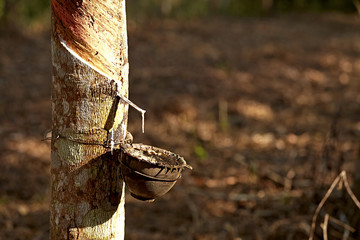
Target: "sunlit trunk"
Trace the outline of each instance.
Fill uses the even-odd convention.
[[[92,0],[52,0],[52,36],[51,40],[52,50],[52,122],[51,191],[50,240],[71,239],[123,239],[125,215],[124,206],[124,186],[115,154],[110,147],[116,148],[118,143],[126,136],[128,105],[118,99],[117,94],[127,97],[128,93],[128,63],[125,0],[114,1]]]

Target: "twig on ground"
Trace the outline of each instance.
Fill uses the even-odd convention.
[[[328,240],[327,231],[328,224],[329,220],[329,214],[326,214],[324,218],[324,223],[322,224],[323,234],[323,238],[324,240]]]
[[[342,185],[344,185],[347,192],[353,201],[360,210],[360,203],[352,191],[347,180],[346,173],[345,171],[342,171],[336,178],[331,185],[329,189],[319,204],[315,211],[312,221],[311,230],[309,238],[309,240],[313,240],[315,232],[316,225],[316,221],[321,209],[334,190],[337,185],[341,190]],[[331,220],[347,229],[347,230],[352,231],[349,229],[353,229],[353,228],[338,220],[334,221],[335,218],[331,218]],[[329,215],[327,213],[325,216],[326,219],[326,215]],[[324,238],[325,240],[325,236],[324,234]],[[341,224],[338,223],[341,222]]]
[[[346,173],[344,170],[341,174],[343,177],[343,181],[345,188],[353,201],[360,210],[360,203],[351,189],[347,180]]]
[[[329,189],[322,200],[321,201],[315,211],[315,213],[312,220],[311,230],[309,240],[313,240],[314,235],[315,231],[316,223],[317,218],[321,209],[333,191],[340,180],[341,176],[340,174],[333,182]]]
[[[357,230],[352,227],[333,217],[331,216],[329,216],[329,220],[332,222],[341,226],[346,230],[351,231],[349,232],[354,232]]]

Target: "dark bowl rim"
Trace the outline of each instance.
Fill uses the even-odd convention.
[[[129,156],[141,162],[143,162],[156,166],[165,167],[173,169],[175,168],[180,169],[187,168],[191,170],[192,168],[191,166],[187,164],[184,158],[177,154],[167,150],[156,147],[150,145],[146,145],[141,143],[135,143],[133,144],[123,144],[121,147],[122,152],[128,156]],[[148,148],[156,152],[162,152],[166,154],[170,157],[175,159],[176,163],[177,164],[169,164],[165,162],[161,162],[157,161],[153,162],[146,159],[140,158],[136,155],[134,154],[134,150],[138,151],[143,151],[142,148]],[[120,158],[120,162],[122,162],[121,160]]]
[[[120,161],[121,164],[127,168],[132,172],[136,174],[141,176],[142,177],[150,179],[154,181],[167,182],[175,182],[182,177],[181,172],[179,175],[176,179],[171,179],[161,178],[154,176],[149,175],[141,172],[130,167],[122,161]]]

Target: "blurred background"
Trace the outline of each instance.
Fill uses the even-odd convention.
[[[349,0],[132,0],[128,3],[128,24],[130,71],[130,99],[146,110],[145,134],[141,134],[141,120],[139,114],[131,110],[129,116],[129,128],[136,141],[171,150],[185,157],[194,170],[185,172],[183,177],[168,194],[152,203],[143,203],[126,195],[126,239],[183,239],[209,240],[216,239],[307,239],[311,230],[311,223],[314,212],[332,182],[341,170],[346,170],[349,183],[356,195],[360,197],[360,80],[360,21],[357,10],[358,2]],[[51,75],[50,30],[49,0],[0,0],[0,239],[48,239],[49,219],[49,187],[50,143],[41,141],[42,134],[51,127],[50,81]],[[324,216],[328,214],[342,223],[330,219],[326,224],[329,239],[360,239],[360,211],[350,198],[348,192],[343,189],[334,191],[319,213],[314,239],[323,239]]]

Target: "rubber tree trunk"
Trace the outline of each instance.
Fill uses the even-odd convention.
[[[128,66],[125,0],[51,0],[52,16],[52,36],[51,40],[52,52],[52,124],[53,131],[51,165],[51,183],[50,240],[71,239],[124,239],[124,231],[125,211],[124,204],[124,184],[121,178],[120,167],[110,149],[101,144],[112,139],[116,142],[120,142],[126,134],[128,106],[116,97],[117,89],[116,84],[110,79],[115,79],[118,84],[118,89],[121,95],[127,97],[128,93]]]

